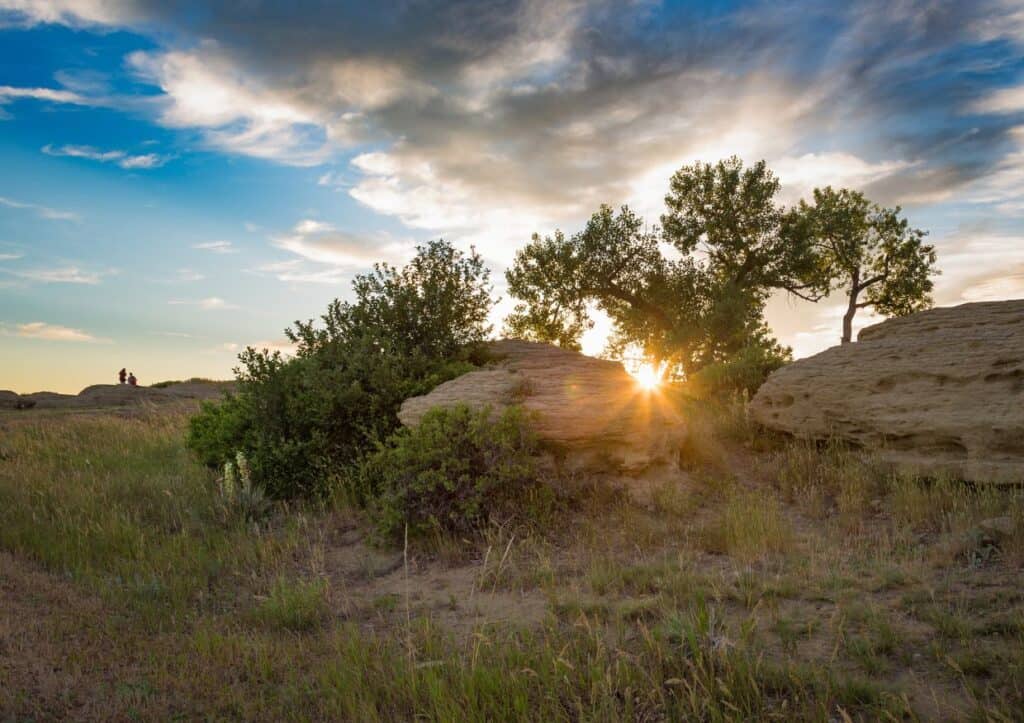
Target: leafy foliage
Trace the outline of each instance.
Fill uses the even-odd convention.
[[[707,257],[704,272],[718,284],[749,295],[751,303],[762,299],[774,288],[802,294],[809,291],[812,299],[817,297],[802,279],[813,266],[806,239],[790,234],[784,209],[775,201],[781,184],[762,160],[745,169],[741,160],[734,156],[713,165],[702,163],[682,167],[672,176],[665,202],[669,212],[661,216],[665,239],[685,256],[699,250]]]
[[[298,322],[285,333],[298,346],[295,358],[287,359],[277,352],[248,348],[239,356],[238,391],[219,405],[206,404],[190,426],[189,444],[208,465],[219,466],[241,449],[252,466],[253,478],[275,498],[327,495],[361,456],[398,427],[397,410],[405,398],[427,392],[437,384],[471,369],[477,346],[491,330],[486,321],[491,304],[489,274],[477,252],[464,254],[442,240],[419,247],[415,258],[402,269],[379,263],[370,274],[358,276],[353,283],[354,301],[333,301],[319,322]]]
[[[900,217],[900,208],[886,209],[873,204],[861,193],[845,189],[835,190],[827,188],[814,190],[814,205],[803,202],[790,215],[792,227],[811,244],[815,268],[807,274],[811,284],[824,293],[834,290],[843,290],[847,297],[848,307],[844,317],[842,342],[851,342],[853,317],[858,309],[870,307],[887,316],[903,316],[931,306],[932,277],[937,273],[935,247],[924,243],[925,232],[911,227],[906,219]]]
[[[736,392],[745,392],[750,396],[757,390],[769,374],[792,360],[791,349],[782,346],[768,338],[761,338],[755,343],[747,345],[727,359],[707,365],[692,376],[693,390],[704,396],[713,396]]]
[[[523,497],[525,491],[538,485],[535,459],[539,444],[527,425],[521,408],[511,407],[498,416],[489,409],[472,410],[464,405],[430,410],[415,428],[402,428],[365,461],[358,475],[364,498],[372,500],[370,507],[379,531],[385,536],[398,537],[407,525],[411,535],[437,530],[463,534],[471,532],[499,511],[509,512],[511,503]]]
[[[781,361],[789,354],[774,342],[763,320],[763,307],[772,289],[784,288],[803,295],[814,293],[801,280],[811,266],[804,237],[790,234],[783,209],[774,203],[779,183],[762,162],[746,170],[736,157],[714,165],[698,164],[680,169],[672,178],[663,229],[649,226],[626,206],[617,212],[603,205],[582,231],[568,238],[560,232],[542,240],[538,235],[518,253],[506,275],[511,294],[521,301],[505,324],[508,330],[527,337],[573,347],[591,322],[587,313],[591,305],[608,314],[615,327],[609,350],[620,355],[626,348],[635,347],[657,362],[666,361],[675,374],[690,375],[709,365],[723,364],[743,353]],[[663,249],[670,244],[677,253],[669,254]]]

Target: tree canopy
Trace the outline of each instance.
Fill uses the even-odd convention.
[[[590,323],[588,308],[592,305],[608,314],[614,325],[611,349],[617,352],[634,345],[654,359],[687,374],[726,360],[754,344],[784,359],[787,351],[776,345],[763,321],[763,306],[772,288],[803,289],[799,274],[808,263],[797,243],[806,243],[804,237],[787,238],[784,210],[774,202],[780,184],[762,162],[746,170],[739,159],[733,158],[715,165],[697,164],[680,169],[672,178],[661,227],[649,225],[625,205],[617,212],[603,205],[580,232],[568,238],[560,232],[543,239],[536,235],[519,253],[506,275],[511,294],[521,301],[506,323],[506,332],[573,346]]]
[[[840,290],[846,295],[847,306],[843,319],[841,343],[851,342],[853,320],[858,309],[872,307],[885,316],[903,316],[931,306],[932,276],[937,275],[935,246],[924,243],[926,232],[910,227],[908,220],[900,216],[901,208],[886,209],[870,202],[862,193],[846,189],[836,190],[827,187],[813,190],[813,205],[803,201],[789,214],[796,234],[804,238],[810,246],[814,268],[805,278],[820,294]]]
[[[621,353],[628,347],[640,347],[645,355],[689,376],[702,371],[718,379],[744,379],[743,386],[756,386],[758,374],[765,374],[788,358],[790,352],[775,341],[764,320],[764,306],[773,292],[785,291],[813,303],[842,288],[849,300],[842,339],[849,341],[855,310],[870,306],[887,315],[905,314],[929,306],[935,263],[934,247],[923,243],[924,232],[910,227],[898,209],[883,209],[869,202],[860,192],[817,188],[812,205],[804,202],[788,210],[777,201],[781,183],[762,161],[747,167],[736,156],[713,164],[697,163],[680,168],[671,178],[660,226],[651,226],[627,207],[601,206],[580,232],[567,237],[561,230],[548,237],[534,236],[506,273],[510,293],[519,301],[506,322],[506,333],[577,348],[581,334],[593,324],[588,314],[593,307],[607,313],[614,325],[609,351]],[[747,366],[740,374],[725,368],[732,363]]]

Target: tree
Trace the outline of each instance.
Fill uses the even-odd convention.
[[[651,358],[669,359],[694,336],[703,295],[696,291],[697,267],[691,260],[670,261],[661,254],[657,229],[647,230],[643,220],[625,206],[617,213],[610,206],[603,206],[590,218],[584,230],[568,238],[560,231],[545,239],[535,235],[531,243],[518,251],[513,266],[505,273],[511,295],[522,301],[506,321],[506,330],[534,339],[554,342],[577,349],[581,333],[592,324],[587,312],[589,303],[608,314],[614,322],[617,339],[622,345],[636,343]]]
[[[871,307],[886,316],[903,316],[931,306],[932,276],[937,274],[935,246],[923,243],[926,232],[910,227],[909,222],[900,216],[900,208],[887,209],[871,203],[862,193],[845,189],[814,189],[814,204],[803,202],[791,213],[792,228],[811,243],[815,266],[808,276],[810,286],[827,291],[842,289],[847,296],[847,307],[843,317],[841,343],[852,341],[853,320],[859,309]]]
[[[791,233],[783,207],[775,202],[781,184],[762,159],[746,170],[741,160],[735,156],[714,164],[699,163],[682,167],[672,176],[665,200],[668,212],[661,217],[665,237],[683,256],[700,252],[707,258],[706,271],[720,286],[749,294],[752,301],[764,301],[773,289],[782,289],[813,301],[821,297],[820,291],[803,280],[813,266],[807,239],[801,235]]]
[[[274,497],[313,496],[330,491],[329,483],[343,475],[359,458],[398,427],[397,411],[405,398],[425,393],[439,383],[471,369],[472,349],[491,333],[487,320],[491,306],[489,274],[477,252],[463,253],[442,240],[418,247],[416,256],[401,269],[383,263],[353,281],[353,301],[333,301],[319,321],[298,322],[285,333],[298,347],[294,358],[248,348],[239,356],[238,393],[219,407],[209,406],[191,422],[189,444],[210,465],[222,464],[241,450],[251,462],[255,479]]]
[[[611,347],[614,352],[636,345],[654,362],[664,361],[687,375],[711,364],[727,364],[737,357],[783,359],[787,351],[776,345],[763,321],[764,305],[772,290],[782,288],[814,300],[820,291],[803,281],[812,267],[807,237],[791,232],[784,209],[775,202],[780,184],[762,161],[746,170],[736,157],[714,164],[697,164],[682,168],[672,177],[661,228],[648,226],[626,206],[617,213],[603,205],[582,231],[568,238],[560,232],[543,240],[538,236],[520,252],[506,275],[511,294],[520,300],[505,329],[535,338],[572,346],[589,323],[588,304],[607,312],[614,325]],[[665,245],[674,246],[677,253],[664,253]]]

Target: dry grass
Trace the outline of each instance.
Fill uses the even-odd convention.
[[[688,409],[696,435],[683,454],[688,474],[656,490],[651,505],[639,506],[617,491],[580,483],[554,529],[495,527],[470,540],[439,538],[404,551],[368,547],[359,518],[348,511],[278,508],[257,528],[221,515],[213,476],[190,460],[181,443],[183,416],[163,413],[127,419],[95,415],[33,417],[5,424],[0,439],[0,610],[0,719],[73,717],[99,719],[226,718],[384,720],[734,720],[1019,719],[1024,703],[1023,501],[1019,492],[901,478],[835,444],[820,447],[759,436],[738,408]],[[1017,533],[1002,538],[977,534],[980,521],[1009,515]]]

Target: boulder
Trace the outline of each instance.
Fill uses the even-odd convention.
[[[657,469],[676,466],[685,426],[674,406],[658,391],[643,391],[620,363],[599,359],[546,344],[509,339],[493,342],[489,349],[497,361],[490,367],[473,371],[442,384],[427,394],[404,401],[398,416],[406,426],[413,426],[432,408],[466,404],[473,407],[489,406],[497,411],[516,403],[532,414],[537,434],[565,468],[636,476]]]
[[[832,348],[779,369],[771,375],[752,400],[750,408],[753,419],[768,427],[802,437],[820,439],[835,436],[873,451],[902,468],[925,474],[945,474],[978,482],[1017,483],[1024,481],[1024,300],[975,303],[929,310],[864,328],[856,342]]]

